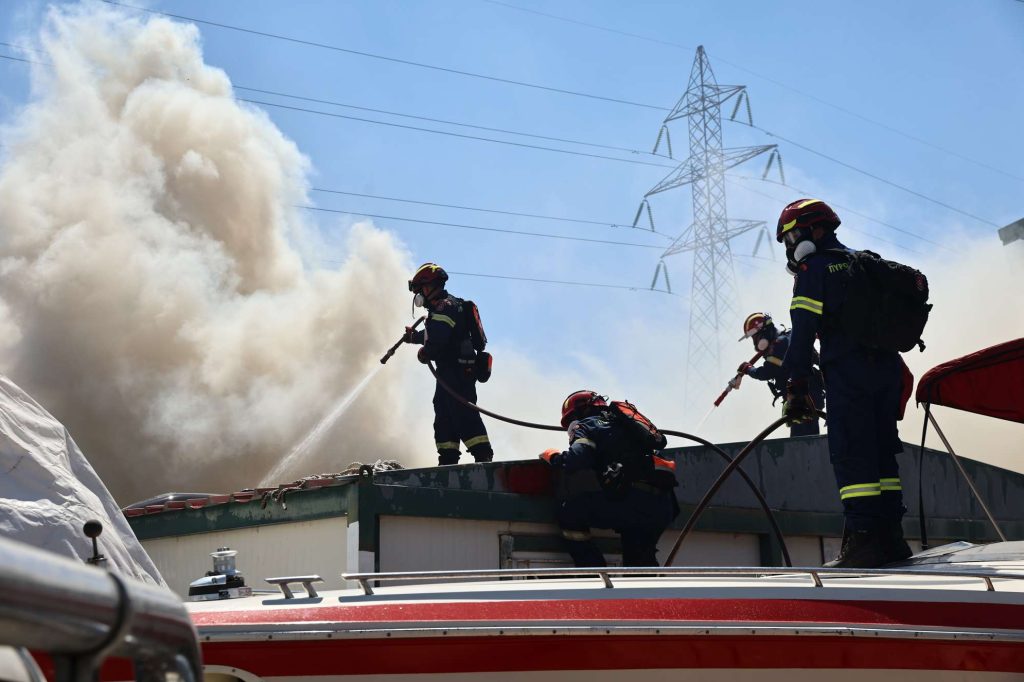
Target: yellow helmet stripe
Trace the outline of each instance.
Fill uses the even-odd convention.
[[[783,225],[781,233],[784,234],[794,227],[795,227],[797,223],[797,218],[792,221],[784,224]]]
[[[822,201],[818,199],[810,199],[801,203],[796,207],[801,209],[815,203],[819,203]]]

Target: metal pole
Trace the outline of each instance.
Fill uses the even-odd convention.
[[[995,529],[1001,541],[1006,542],[1007,539],[989,509],[970,477],[967,473],[958,457],[949,443],[934,417],[929,410],[927,416],[942,441],[953,461],[980,505],[988,519]]]

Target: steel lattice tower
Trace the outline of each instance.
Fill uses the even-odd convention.
[[[735,317],[736,291],[730,240],[740,234],[765,226],[763,221],[728,219],[724,171],[764,153],[771,153],[765,175],[778,157],[777,145],[724,149],[722,143],[721,105],[735,97],[732,119],[744,103],[751,124],[749,99],[744,86],[718,85],[702,45],[697,50],[687,89],[663,122],[654,152],[665,138],[671,157],[671,141],[668,124],[682,118],[688,118],[690,156],[645,194],[641,211],[651,196],[685,185],[691,185],[693,222],[662,254],[662,258],[683,252],[693,251],[693,264],[687,361],[686,403],[692,407],[694,396],[690,386],[717,386],[727,378],[722,372],[719,350],[724,334],[723,324]],[[667,286],[667,270],[663,260],[658,265],[652,287],[656,284],[660,272],[664,272]]]

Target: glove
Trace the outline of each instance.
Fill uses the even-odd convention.
[[[411,326],[406,326],[404,336],[403,334],[402,341],[405,343],[415,343],[413,336],[415,331]]]
[[[426,351],[426,347],[420,347],[417,352],[417,360],[426,365],[429,361]]]
[[[732,378],[728,383],[729,387],[734,390],[739,390],[742,379],[742,375],[739,375]]]
[[[755,367],[751,363],[747,362],[742,362],[737,369],[737,373],[744,375],[749,375],[751,370]]]
[[[799,380],[789,380],[787,384],[786,395],[782,413],[789,425],[811,422],[817,419],[817,410],[809,394],[806,379]]]
[[[547,449],[539,455],[539,458],[551,466],[559,466],[561,463],[561,459],[562,451],[555,449]]]

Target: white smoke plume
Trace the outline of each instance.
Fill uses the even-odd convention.
[[[169,489],[231,490],[257,482],[346,390],[364,378],[404,323],[409,258],[393,237],[365,223],[349,227],[344,263],[331,271],[305,265],[299,246],[317,237],[295,205],[305,203],[309,162],[262,113],[235,100],[227,74],[204,64],[196,27],[158,18],[138,20],[103,6],[89,5],[51,10],[37,42],[48,63],[33,70],[33,100],[4,132],[6,146],[0,179],[0,365],[68,426],[116,497],[123,502]],[[342,468],[350,462],[333,460],[339,450],[372,458],[398,449],[400,434],[374,426],[391,422],[399,369],[375,378],[375,387],[354,406],[352,417],[295,475]]]

